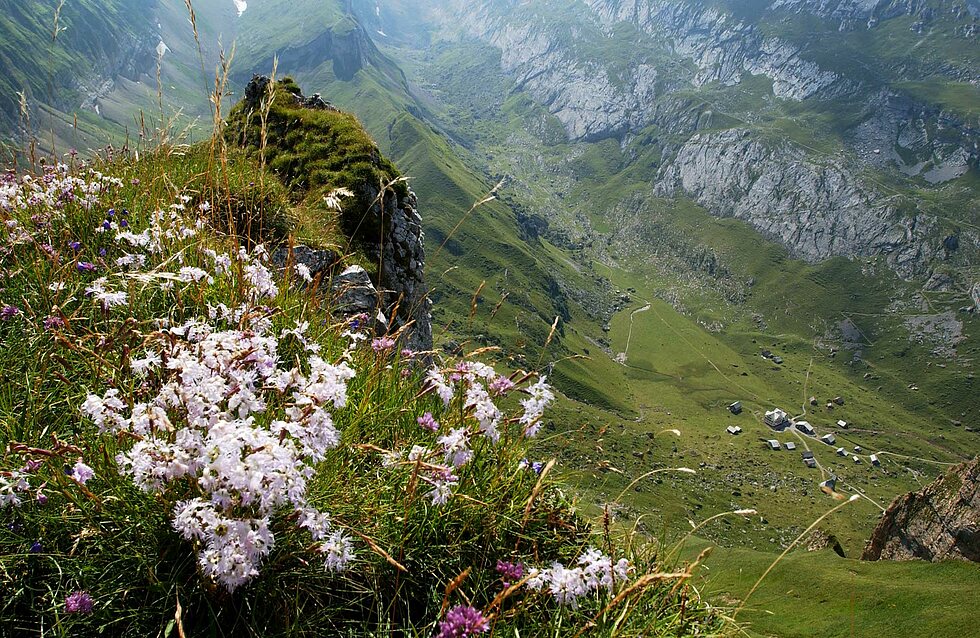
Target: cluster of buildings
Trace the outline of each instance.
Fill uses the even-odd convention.
[[[807,420],[793,420],[785,411],[775,408],[766,412],[763,419],[764,423],[775,432],[783,432],[789,429],[794,428],[801,433],[812,438],[818,438],[815,429]],[[796,449],[796,443],[790,441],[781,443],[777,438],[765,440],[767,448],[773,451],[784,449],[792,451]],[[816,460],[813,453],[808,450],[801,453],[804,464],[811,468],[816,468]],[[820,441],[829,446],[835,446],[837,442],[835,433],[827,433],[819,437]],[[727,407],[732,414],[740,414],[743,408],[741,402],[736,401]],[[850,455],[855,463],[861,463],[861,457],[857,456],[863,451],[859,445],[854,447],[854,455]],[[742,427],[732,425],[727,428],[727,432],[732,435],[742,434]],[[836,422],[838,427],[845,430],[849,429],[849,423],[841,419]],[[870,461],[875,467],[880,466],[880,461],[877,455],[871,454]],[[846,457],[850,454],[842,447],[838,447],[836,451],[839,456]],[[839,397],[833,401],[839,405],[843,405],[843,399]]]

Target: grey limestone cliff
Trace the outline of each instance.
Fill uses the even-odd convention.
[[[903,560],[920,559],[932,561],[955,559],[980,562],[980,456],[972,461],[955,467],[921,491],[897,497],[888,508],[870,538],[862,556],[862,560]]]

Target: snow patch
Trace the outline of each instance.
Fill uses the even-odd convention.
[[[161,39],[159,43],[156,48],[156,51],[158,58],[163,58],[164,54],[172,50],[165,44],[165,42]]]
[[[239,17],[246,11],[247,7],[247,0],[233,0],[236,9]]]

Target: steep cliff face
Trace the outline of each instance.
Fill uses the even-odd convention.
[[[19,117],[18,92],[23,92],[32,112],[42,103],[60,109],[76,107],[91,93],[99,91],[104,84],[120,77],[132,79],[152,64],[157,43],[150,16],[157,10],[157,0],[108,0],[97,2],[86,0],[64,3],[57,12],[54,3],[26,3],[9,0],[0,0],[0,81],[0,125],[8,129]]]
[[[932,561],[955,559],[980,562],[980,456],[972,461],[959,465],[921,491],[898,497],[888,508],[872,535],[863,553],[862,560],[901,560],[922,559]]]
[[[902,216],[835,162],[818,163],[808,159],[803,152],[790,146],[770,147],[756,140],[748,130],[730,129],[723,132],[695,134],[678,151],[674,160],[662,170],[656,190],[661,194],[686,193],[717,215],[732,216],[747,221],[768,237],[789,247],[798,258],[815,261],[834,255],[863,256],[884,255],[893,269],[906,276],[915,276],[919,264],[936,255],[928,253],[931,220],[922,215]]]
[[[790,0],[758,3],[646,0],[591,0],[585,3],[520,3],[489,0],[477,3],[450,2],[435,14],[438,22],[461,38],[476,38],[499,49],[501,70],[560,122],[571,142],[588,142],[613,137],[628,143],[635,134],[656,126],[663,161],[649,180],[656,194],[689,196],[715,215],[739,217],[804,260],[817,261],[835,256],[880,257],[903,278],[928,278],[941,260],[969,260],[980,245],[971,222],[960,224],[881,182],[912,178],[930,184],[946,184],[976,169],[980,155],[980,118],[954,100],[929,102],[930,95],[896,88],[918,78],[917,60],[907,51],[871,46],[864,60],[854,60],[862,45],[909,34],[910,42],[934,56],[956,47],[969,49],[970,37],[962,30],[977,21],[975,9],[945,2],[835,1],[801,3]],[[976,81],[969,53],[933,65],[932,82]],[[944,250],[943,241],[950,234],[960,234],[963,251],[956,255]],[[935,31],[920,37],[906,22],[927,19]],[[784,123],[812,132],[785,137]],[[850,36],[858,29],[871,35]],[[827,48],[841,46],[840,56]]]
[[[799,46],[780,38],[767,36],[756,26],[714,6],[696,3],[638,0],[592,0],[591,7],[604,23],[610,26],[620,22],[630,22],[650,35],[671,38],[674,52],[693,61],[698,69],[693,78],[694,86],[702,86],[713,81],[727,85],[738,84],[746,74],[765,75],[773,80],[773,92],[777,97],[798,100],[815,96],[829,98],[854,89],[853,84],[833,71],[821,69],[819,65],[802,57]]]

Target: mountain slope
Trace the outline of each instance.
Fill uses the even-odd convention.
[[[835,256],[879,257],[904,278],[928,277],[938,268],[959,268],[977,260],[976,173],[980,119],[969,105],[980,94],[974,85],[979,52],[974,45],[977,18],[971,12],[941,3],[935,8],[909,6],[910,15],[881,6],[879,22],[841,32],[835,12],[811,12],[786,3],[738,3],[597,2],[571,2],[450,4],[437,11],[425,2],[412,5],[453,39],[477,38],[500,52],[500,70],[513,80],[513,90],[526,93],[560,121],[570,141],[594,141],[613,136],[626,144],[656,126],[656,142],[665,161],[648,180],[660,194],[688,194],[714,214],[740,217],[808,262]],[[936,28],[902,37],[897,26],[926,15]],[[930,75],[919,74],[923,50],[948,59]],[[865,50],[864,61],[827,52]],[[928,83],[946,88],[920,100]],[[948,251],[948,237],[954,237],[958,251]],[[916,54],[902,56],[908,40]],[[745,142],[733,152],[726,150],[737,140]],[[930,203],[917,190],[930,191]]]

